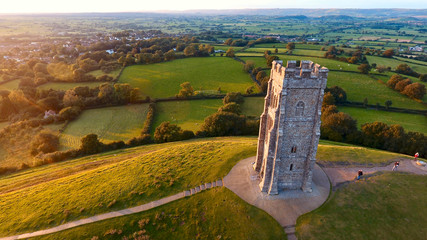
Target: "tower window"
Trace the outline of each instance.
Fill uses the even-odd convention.
[[[299,101],[296,106],[296,108],[295,115],[298,116],[303,116],[304,112],[304,106],[305,106],[304,102],[300,101]]]
[[[297,149],[296,145],[295,147],[294,145],[291,149],[291,153],[296,153]]]
[[[290,171],[294,170],[293,169],[293,164],[291,164],[290,167]]]

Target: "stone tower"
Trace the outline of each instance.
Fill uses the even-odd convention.
[[[320,123],[321,107],[327,80],[328,69],[320,66],[310,61],[301,61],[301,66],[297,67],[295,61],[287,61],[287,67],[282,66],[282,61],[273,61],[264,108],[261,118],[256,161],[254,168],[259,174],[261,179],[260,190],[269,194],[277,194],[284,189],[301,189],[305,192],[312,192],[312,170],[314,166],[316,153],[320,135]]]

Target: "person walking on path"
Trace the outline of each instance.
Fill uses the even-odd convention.
[[[395,162],[393,167],[392,170],[393,171],[395,171],[396,169],[396,172],[398,167],[400,163],[398,161],[396,162]]]
[[[359,170],[357,176],[357,180],[361,180],[360,179],[363,174],[363,171],[361,170]]]
[[[414,156],[414,161],[417,161],[418,156],[419,158],[419,153],[417,152]]]

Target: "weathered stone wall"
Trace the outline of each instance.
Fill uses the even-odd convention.
[[[310,61],[302,61],[301,66],[297,67],[295,61],[288,61],[286,69],[280,61],[274,61],[272,67],[267,94],[265,100],[264,112],[261,116],[257,158],[254,168],[260,173],[261,181],[260,185],[261,191],[271,194],[276,194],[285,189],[296,189],[301,188],[305,191],[311,191],[312,168],[314,165],[320,133],[320,111],[327,79],[328,70]]]

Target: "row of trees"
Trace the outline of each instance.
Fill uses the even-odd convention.
[[[412,83],[412,81],[408,78],[404,79],[401,75],[395,74],[391,76],[391,77],[387,82],[387,86],[399,92],[412,98],[418,99],[422,99],[426,93],[426,86],[420,83]]]
[[[2,119],[13,121],[17,121],[39,116],[42,117],[44,112],[48,110],[55,110],[62,118],[69,119],[68,117],[75,115],[69,113],[80,113],[80,109],[108,104],[111,105],[120,105],[128,103],[132,103],[138,101],[140,97],[139,89],[131,87],[129,84],[116,84],[104,83],[98,87],[90,88],[86,86],[73,88],[66,91],[60,90],[46,90],[28,87],[21,87],[20,89],[11,91],[5,90],[0,90],[0,115]]]
[[[380,122],[367,123],[362,125],[361,130],[357,130],[357,122],[349,115],[338,111],[336,106],[334,105],[335,101],[334,97],[330,92],[326,92],[324,98],[322,109],[321,138],[334,141],[345,142],[395,152],[407,154],[411,155],[415,152],[421,152],[424,157],[427,150],[427,136],[417,132],[407,132],[399,125],[390,125]]]

